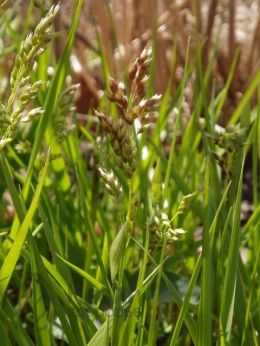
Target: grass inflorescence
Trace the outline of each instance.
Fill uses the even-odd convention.
[[[137,38],[132,60],[117,70],[109,58],[109,48],[120,63],[125,49],[117,41],[116,17],[109,6],[103,5],[114,25],[113,48],[104,43],[102,22],[95,29],[95,34],[89,29],[94,45],[78,29],[84,0],[73,1],[73,12],[63,31],[62,18],[65,2],[46,9],[47,3],[32,1],[20,9],[28,14],[25,24],[9,1],[1,1],[0,36],[0,303],[0,336],[2,345],[41,346],[68,345],[74,346],[213,345],[259,345],[260,322],[259,249],[260,209],[259,192],[260,129],[259,72],[249,79],[235,103],[231,101],[230,91],[237,76],[238,53],[229,54],[228,72],[221,87],[216,87],[215,78],[219,47],[212,47],[213,22],[202,23],[200,1],[192,1],[192,12],[196,20],[193,24],[203,38],[202,26],[206,24],[207,38],[196,46],[192,37],[185,51],[181,72],[179,66],[180,43],[166,38],[167,46],[171,42],[169,72],[164,87],[158,85],[158,70],[163,28],[156,24],[153,29]],[[234,19],[235,2],[230,1],[229,47],[235,47]],[[88,63],[78,46],[83,42],[91,52]],[[210,5],[211,19],[217,18],[217,1]],[[92,77],[83,68],[94,66]],[[93,92],[97,84],[105,90]],[[172,9],[173,4],[163,18],[167,19]],[[89,107],[94,94],[96,102]],[[87,66],[77,66],[83,60]],[[21,28],[15,35],[13,28]],[[36,20],[40,10],[41,19]]]

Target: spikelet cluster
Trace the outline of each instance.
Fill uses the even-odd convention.
[[[95,114],[98,118],[103,133],[110,143],[115,156],[117,165],[123,170],[128,178],[132,176],[136,168],[136,144],[134,140],[135,121],[139,121],[139,125],[141,132],[146,127],[153,124],[155,120],[154,116],[159,104],[161,97],[160,95],[155,95],[149,98],[145,98],[146,84],[148,80],[148,69],[152,52],[150,48],[145,48],[131,66],[128,74],[129,84],[128,89],[123,82],[118,82],[112,78],[110,81],[109,92],[107,96],[111,103],[115,104],[118,111],[118,116],[116,119],[103,112],[96,111]]]
[[[173,224],[172,219],[171,221],[166,213],[162,213],[159,215],[154,216],[153,221],[150,226],[152,231],[153,231],[157,238],[159,242],[163,242],[164,241],[168,244],[172,243],[180,239],[185,234],[185,230],[181,228],[175,228]]]
[[[118,196],[119,195],[117,194],[122,192],[122,188],[120,183],[118,179],[115,175],[112,170],[109,171],[102,168],[99,168],[98,171],[104,183],[107,190],[114,196]]]
[[[44,83],[40,81],[33,82],[31,78],[32,67],[35,65],[39,56],[43,53],[52,37],[52,25],[55,17],[59,9],[58,5],[51,7],[44,18],[43,17],[36,27],[34,31],[28,35],[22,43],[16,57],[10,80],[10,94],[6,105],[0,103],[0,121],[1,125],[0,140],[0,150],[14,139],[18,127],[21,122],[26,122],[31,121],[34,117],[42,115],[43,111],[42,107],[34,107],[34,102],[40,90],[44,87]]]
[[[113,79],[110,82],[110,90],[108,97],[111,102],[115,103],[119,111],[120,117],[127,125],[132,125],[137,118],[140,121],[142,125],[150,124],[154,120],[153,116],[159,105],[162,96],[156,94],[149,98],[145,98],[146,85],[148,80],[148,69],[152,52],[150,48],[145,48],[140,55],[130,67],[128,76],[130,86],[128,92],[123,82],[118,82]]]
[[[28,35],[22,43],[20,47],[19,51],[16,57],[15,64],[11,76],[11,87],[14,88],[19,81],[28,76],[31,69],[33,65],[36,60],[44,51],[47,45],[51,40],[53,38],[52,25],[59,9],[59,5],[55,5],[50,8],[45,17],[42,18],[36,27],[34,31]]]
[[[160,208],[158,204],[157,207],[156,205],[154,214],[150,222],[150,229],[151,233],[154,237],[153,242],[158,245],[164,242],[167,244],[171,244],[177,241],[182,239],[186,232],[185,230],[176,226],[176,219],[181,215],[188,209],[189,205],[195,194],[189,194],[184,196],[180,202],[172,218],[170,219],[167,213]]]

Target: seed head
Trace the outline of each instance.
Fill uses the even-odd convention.
[[[134,138],[134,133],[135,129],[134,124],[135,120],[139,120],[141,127],[140,132],[150,125],[156,120],[155,114],[162,96],[156,94],[149,98],[145,98],[145,89],[148,78],[147,71],[151,58],[152,52],[150,48],[145,48],[140,55],[131,66],[129,72],[129,88],[126,88],[124,83],[115,80],[110,78],[108,99],[117,106],[119,114],[117,119],[113,119],[103,112],[95,111],[95,114],[99,120],[103,132],[108,139],[115,154],[117,163],[124,171],[130,177],[136,169],[136,152],[137,150]]]
[[[27,36],[22,43],[16,57],[10,80],[11,91],[6,105],[2,105],[0,111],[0,121],[4,125],[0,133],[0,149],[1,149],[12,140],[15,136],[19,123],[31,121],[36,116],[41,116],[44,110],[40,107],[34,107],[33,104],[39,91],[45,83],[40,81],[33,83],[31,79],[31,71],[39,55],[46,49],[46,45],[49,41],[51,37],[51,28],[55,17],[59,9],[59,5],[51,7],[44,18],[39,22],[34,31]],[[0,6],[5,2],[1,1]]]
[[[118,196],[118,194],[122,192],[122,187],[119,181],[113,172],[112,170],[108,171],[102,168],[99,168],[98,171],[101,177],[104,182],[105,186],[112,195],[117,196]]]

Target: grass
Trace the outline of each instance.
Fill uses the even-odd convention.
[[[152,36],[149,43],[155,51],[146,48],[133,59],[129,72],[124,75],[125,88],[117,79],[109,80],[112,71],[105,46],[98,30],[96,57],[100,63],[106,89],[96,110],[88,113],[86,122],[78,121],[75,105],[76,89],[70,76],[70,57],[75,44],[83,0],[76,0],[74,6],[63,52],[58,55],[54,54],[55,41],[62,33],[55,33],[53,26],[58,8],[49,12],[42,7],[43,22],[33,23],[34,36],[25,39],[31,23],[26,22],[23,33],[16,33],[12,27],[16,25],[11,7],[1,7],[0,31],[3,44],[0,48],[1,65],[12,53],[16,57],[9,74],[1,67],[1,79],[8,79],[6,90],[1,92],[0,127],[0,337],[3,345],[42,346],[65,345],[79,346],[186,345],[206,346],[215,345],[259,345],[260,320],[259,255],[260,238],[259,169],[260,149],[259,92],[260,72],[247,80],[247,87],[227,118],[224,114],[230,101],[229,92],[237,73],[238,53],[231,57],[227,77],[221,90],[214,89],[215,66],[218,58],[216,46],[197,47],[195,56],[189,45],[185,53],[182,81],[173,83],[177,60],[178,45],[172,47],[171,72],[162,96],[157,95],[155,87],[160,39]],[[229,8],[232,21],[229,44],[234,46],[234,5]],[[184,117],[188,90],[193,86],[189,117]],[[193,1],[193,9],[197,14],[197,26],[201,30],[200,1]],[[38,10],[31,1],[28,12],[37,14]],[[214,18],[217,2],[212,1],[211,14]],[[244,206],[252,209],[243,219]],[[48,73],[48,66],[54,66],[53,75]],[[226,124],[220,127],[219,120],[226,118]],[[206,65],[203,59],[206,48],[208,53]],[[213,22],[206,26],[211,35]],[[39,30],[48,22],[47,30]],[[117,27],[112,33],[116,39]]]

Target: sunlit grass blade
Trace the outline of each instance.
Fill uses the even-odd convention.
[[[78,0],[74,2],[74,14],[72,18],[72,22],[70,27],[70,31],[68,35],[66,45],[55,72],[55,74],[47,94],[44,107],[45,112],[41,118],[38,126],[36,131],[35,138],[32,150],[28,167],[28,173],[26,183],[24,187],[23,194],[26,200],[29,191],[31,179],[32,178],[34,162],[40,148],[45,132],[47,128],[50,124],[50,120],[54,120],[50,117],[52,116],[55,109],[58,97],[64,85],[65,80],[68,70],[69,63],[69,59],[73,45],[74,40],[83,4],[84,0]]]
[[[81,276],[86,280],[91,283],[92,286],[99,290],[101,290],[105,288],[104,286],[93,277],[87,273],[87,272],[76,266],[71,263],[60,256],[57,257],[63,262],[70,268]]]
[[[239,172],[235,173],[238,175],[238,179],[237,190],[233,185],[233,194],[235,194],[234,205],[233,209],[232,222],[232,232],[230,238],[230,242],[228,250],[228,254],[226,270],[224,280],[224,284],[222,296],[221,308],[220,317],[220,321],[222,333],[221,341],[222,345],[226,345],[230,340],[231,335],[233,318],[235,297],[237,280],[238,270],[239,255],[240,237],[240,214],[241,198],[243,175],[244,159],[245,161],[244,153],[240,154],[236,154],[239,156],[235,159],[242,165],[239,165]],[[242,158],[238,157],[242,155]]]
[[[239,104],[232,115],[229,122],[232,124],[234,124],[238,121],[246,107],[249,103],[258,86],[259,86],[260,80],[260,72],[258,71],[252,82],[250,84],[243,96]],[[250,113],[251,112],[247,113],[250,114]]]
[[[35,250],[33,244],[33,240],[31,240],[31,244],[32,252],[31,257],[32,275],[33,279],[32,284],[33,303],[34,319],[34,326],[37,343],[37,345],[42,346],[52,346],[51,335],[51,327],[48,319],[47,312],[45,306],[42,292],[40,284],[40,278],[37,269],[37,264],[34,252]]]
[[[49,158],[47,158],[46,162],[42,170],[40,178],[37,186],[30,206],[23,221],[10,250],[5,259],[1,267],[0,272],[0,302],[2,302],[5,292],[20,255],[29,230],[30,230],[34,215],[37,210],[40,199],[42,189],[44,185],[45,180],[47,173],[49,162]]]

